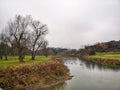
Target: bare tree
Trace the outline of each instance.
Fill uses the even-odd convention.
[[[25,61],[23,60],[25,55],[24,54],[24,48],[26,47],[27,43],[29,40],[29,35],[28,26],[31,21],[31,17],[29,16],[23,17],[19,15],[16,15],[15,20],[14,21],[10,21],[8,24],[8,28],[7,29],[9,33],[8,38],[7,36],[8,41],[12,44],[10,45],[14,45],[18,50],[19,58],[20,63],[21,62]]]
[[[12,50],[13,48],[17,48],[18,53],[19,57],[19,61],[22,62],[24,61],[25,53],[26,53],[25,50],[31,50],[32,54],[32,55],[31,59],[34,60],[38,50],[42,49],[43,47],[44,45],[45,47],[45,42],[46,42],[44,38],[48,31],[47,27],[46,25],[41,23],[38,21],[32,19],[31,16],[27,16],[25,17],[18,15],[16,15],[14,20],[10,20],[8,23],[8,26],[3,30],[7,33],[5,33],[6,37],[5,35],[6,39],[4,40],[7,40],[7,44],[11,46]]]
[[[0,57],[2,60],[4,54],[5,60],[7,60],[7,56],[8,50],[7,51],[8,46],[7,42],[6,35],[3,31],[0,35]]]
[[[40,48],[41,49],[45,41],[44,38],[45,35],[47,34],[48,30],[46,25],[41,23],[38,21],[33,20],[31,23],[32,31],[30,41],[31,45],[32,55],[31,60],[34,60],[37,52]]]
[[[3,57],[3,52],[2,54],[3,50],[2,39],[1,40],[2,36],[0,34],[0,58],[2,61]]]

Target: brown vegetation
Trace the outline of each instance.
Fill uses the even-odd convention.
[[[65,81],[63,80],[68,79],[69,73],[69,71],[67,67],[63,65],[61,61],[56,59],[52,60],[49,60],[48,62],[36,64],[37,65],[26,65],[22,66],[24,65],[17,67],[12,67],[0,70],[0,87],[6,90],[35,90],[36,86],[37,88],[40,87],[38,88],[48,87],[50,85],[55,85],[52,83],[56,83],[62,81],[60,80]]]
[[[81,58],[85,60],[87,60],[100,64],[105,65],[109,65],[112,66],[110,65],[114,66],[112,65],[119,66],[120,66],[120,60],[116,59],[104,58],[97,58],[93,57],[95,58],[85,55],[87,56],[82,56]]]

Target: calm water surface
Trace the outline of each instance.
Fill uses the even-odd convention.
[[[105,67],[98,65],[95,64],[91,62],[87,62],[83,60],[76,58],[69,58],[67,57],[62,59],[64,63],[70,70],[70,74],[74,76],[71,80],[66,81],[63,83],[51,88],[47,89],[48,90],[120,90],[120,69],[115,68]]]

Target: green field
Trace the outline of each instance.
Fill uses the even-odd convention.
[[[115,59],[120,60],[120,52],[105,52],[103,53],[96,53],[96,55],[92,55],[89,57],[96,58],[101,58],[110,59],[117,60]]]
[[[37,63],[46,61],[50,59],[50,57],[40,56],[36,56],[36,59],[35,60],[31,60],[31,56],[26,56],[24,61],[26,62],[19,62],[18,57],[19,56],[8,56],[8,60],[3,60],[5,59],[1,60],[0,61],[0,69],[12,66],[16,66],[28,64],[36,64]]]

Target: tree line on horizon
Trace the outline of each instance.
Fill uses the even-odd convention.
[[[95,55],[97,51],[98,52],[120,52],[120,40],[118,41],[112,40],[114,41],[103,42],[97,43],[93,45],[84,45],[86,46],[82,49],[79,49],[78,53],[79,51],[79,54],[84,55]]]
[[[55,55],[67,55],[74,56],[89,55],[95,55],[97,51],[98,52],[101,52],[99,53],[106,52],[120,52],[120,40],[118,41],[113,40],[113,41],[104,42],[100,42],[93,45],[85,45],[84,48],[77,49],[73,49],[61,48],[49,48],[50,51],[55,50],[52,52],[55,52]]]

